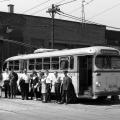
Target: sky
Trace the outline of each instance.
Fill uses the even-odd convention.
[[[14,12],[18,14],[23,14],[35,16],[47,17],[51,17],[49,13],[45,12],[51,7],[52,4],[59,5],[60,5],[59,8],[62,12],[75,16],[81,18],[82,16],[82,0],[0,0],[0,11],[4,12],[8,12],[8,4],[13,4],[14,6]],[[88,20],[97,23],[101,24],[111,27],[119,28],[117,29],[115,29],[120,31],[120,0],[84,0],[84,6],[85,20]],[[56,13],[55,16],[55,18],[60,19],[70,20],[74,21],[78,21],[78,20],[65,17]]]

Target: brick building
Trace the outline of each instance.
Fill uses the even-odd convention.
[[[108,46],[112,46],[116,47],[120,49],[120,31],[110,30],[106,30],[105,37],[106,41]]]
[[[51,32],[52,26],[51,19],[49,18],[32,16],[19,14],[12,13],[0,12],[0,56],[1,56],[0,60],[2,61],[7,58],[14,55],[28,53],[33,52],[34,49],[42,47],[46,48],[50,48],[51,44]],[[78,22],[76,22],[61,20],[55,19],[54,28],[54,48],[57,49],[74,48],[90,46],[97,45],[106,45],[106,41],[105,36],[106,27],[104,26],[97,25],[93,24],[86,24],[84,25]],[[34,47],[26,46],[22,45],[24,44],[20,44],[17,42],[24,43],[28,44],[32,46]],[[16,41],[13,43],[11,43],[11,40]],[[6,42],[5,39],[9,41]]]

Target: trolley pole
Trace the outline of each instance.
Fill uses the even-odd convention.
[[[56,12],[60,10],[58,7],[53,4],[52,3],[52,8],[49,8],[47,12],[49,13],[52,19],[51,18],[52,22],[51,33],[51,49],[55,48],[54,47],[54,20]]]

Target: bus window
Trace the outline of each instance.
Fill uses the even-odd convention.
[[[111,67],[115,69],[120,69],[120,57],[116,56],[113,56],[111,59]]]
[[[27,69],[27,62],[28,64],[27,60],[19,60],[20,65],[20,69],[21,73],[24,69]]]
[[[14,64],[13,66],[13,61],[9,61],[9,70],[12,70],[14,67],[13,68]]]
[[[60,58],[60,68],[61,70],[68,69],[69,63],[69,58],[67,57],[64,57]]]
[[[43,58],[43,69],[50,69],[50,58]]]
[[[19,70],[19,60],[15,60],[17,61],[14,61],[14,70]]]
[[[36,58],[36,67],[35,65],[36,69],[37,70],[41,70],[42,68],[42,58],[38,58],[37,60]]]
[[[3,65],[3,70],[4,72],[7,67],[7,63],[6,61]]]
[[[59,69],[59,57],[52,57],[51,60],[51,69],[55,70]]]
[[[29,62],[29,70],[34,70],[35,60],[36,59],[30,59]]]
[[[74,67],[74,57],[72,56],[70,56],[70,69],[73,69]]]
[[[112,68],[116,69],[120,69],[120,65],[119,62],[120,64],[119,60],[120,62],[120,57],[118,56],[104,56],[100,55],[96,57],[96,61],[94,62],[96,62],[96,66],[99,68],[104,69],[112,69]]]

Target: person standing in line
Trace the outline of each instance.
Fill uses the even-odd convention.
[[[46,89],[46,79],[44,75],[44,72],[41,72],[41,90],[42,98],[42,102],[46,103],[47,102],[46,97],[47,90]]]
[[[70,100],[70,95],[69,95],[71,90],[70,86],[72,82],[72,79],[67,75],[68,71],[63,71],[64,74],[62,86],[62,99],[61,103],[65,103],[68,104]]]
[[[47,94],[46,92],[47,99],[46,97],[48,103],[48,100],[50,103],[51,99],[51,91],[52,81],[52,77],[50,75],[48,70],[46,70],[45,73],[46,82],[46,86]]]
[[[56,102],[60,102],[61,98],[60,91],[61,82],[61,78],[58,76],[58,72],[56,71],[55,70],[52,80],[52,90],[54,87],[55,93]]]
[[[19,86],[20,87],[18,87],[21,93],[22,100],[26,99],[25,98],[25,81],[22,77],[23,73],[22,71],[21,74],[19,78],[19,84],[18,82]]]
[[[38,84],[38,97],[41,98],[41,84],[42,74],[43,74],[40,70],[38,74],[39,79]]]
[[[16,97],[17,83],[18,77],[17,73],[15,73],[13,69],[12,69],[9,76],[10,82],[10,86],[11,98],[15,98]]]
[[[33,88],[34,90],[33,85],[33,74],[34,73],[30,74],[30,82],[29,83],[30,87],[29,85],[30,91],[30,95],[32,101],[34,95]]]
[[[24,69],[24,71],[22,75],[21,74],[21,79],[23,82],[23,86],[21,92],[23,92],[23,99],[24,99],[28,100],[29,88],[29,81],[30,79],[29,74],[28,74],[26,69]]]
[[[35,100],[38,100],[38,83],[39,79],[36,71],[34,71],[33,74],[33,89]]]
[[[10,98],[10,87],[9,83],[10,85],[9,73],[8,68],[6,68],[4,73],[2,75],[3,86],[5,90],[5,98],[9,98],[8,97]]]
[[[2,77],[2,73],[0,71],[0,97],[2,97],[2,88],[3,84]]]
[[[23,70],[21,68],[19,75],[18,74],[17,86],[19,92],[21,92],[21,89],[20,82],[23,72]]]

